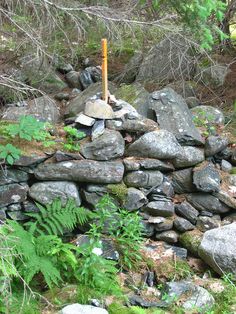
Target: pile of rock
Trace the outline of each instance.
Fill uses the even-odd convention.
[[[80,153],[75,154],[56,152],[53,159],[46,155],[38,156],[25,156],[18,160],[12,168],[1,172],[0,179],[0,214],[3,221],[7,216],[13,219],[22,220],[26,219],[25,212],[37,210],[33,201],[43,204],[49,203],[55,198],[60,197],[64,203],[69,198],[74,198],[78,205],[82,204],[92,211],[100,198],[110,191],[109,184],[115,185],[118,190],[125,187],[125,195],[121,205],[130,211],[139,210],[142,217],[146,236],[172,244],[180,243],[190,251],[198,255],[198,248],[204,232],[236,221],[236,176],[228,174],[236,163],[236,152],[228,146],[227,138],[217,135],[211,135],[205,140],[193,123],[193,115],[183,98],[170,88],[166,88],[150,95],[149,108],[155,112],[157,122],[140,115],[133,106],[123,101],[110,96],[110,106],[101,100],[98,94],[77,107],[77,115],[66,120],[79,130],[83,130],[89,135],[89,139],[82,144]],[[199,241],[193,241],[195,235]]]

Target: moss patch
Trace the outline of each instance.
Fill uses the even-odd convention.
[[[203,233],[198,230],[194,230],[192,231],[188,231],[180,235],[179,240],[180,244],[189,251],[196,256],[198,256],[198,249],[200,245],[203,235]]]
[[[114,196],[114,197],[118,199],[122,206],[126,200],[128,192],[128,189],[126,185],[125,185],[123,181],[122,183],[118,184],[110,184],[107,186],[108,192]]]
[[[121,99],[127,102],[132,105],[134,105],[134,103],[140,92],[134,85],[124,85],[126,84],[122,85],[121,86],[116,92],[115,95],[117,99]]]

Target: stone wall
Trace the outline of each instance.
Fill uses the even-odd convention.
[[[169,87],[161,91],[155,92],[150,96],[149,107],[156,115],[157,122],[140,115],[137,110],[126,102],[114,100],[108,112],[113,115],[103,119],[103,114],[108,115],[107,108],[99,109],[100,116],[94,116],[92,109],[96,100],[90,101],[90,105],[84,106],[84,113],[93,120],[87,128],[91,135],[83,142],[80,153],[57,152],[53,155],[43,154],[39,156],[23,156],[11,167],[2,166],[0,174],[0,220],[8,218],[24,221],[27,217],[25,213],[38,210],[34,202],[46,205],[56,198],[60,197],[65,204],[68,198],[74,198],[78,206],[82,205],[91,210],[95,210],[95,205],[102,196],[108,193],[114,196],[118,196],[118,203],[129,211],[139,210],[146,236],[173,244],[179,243],[195,254],[193,238],[201,239],[203,232],[236,221],[236,175],[229,174],[235,161],[235,152],[229,145],[227,137],[215,134],[203,139],[200,131],[196,128],[192,121],[193,116],[182,97],[177,94]],[[83,121],[84,115],[75,118],[70,120],[78,130],[84,129]],[[219,115],[219,111],[215,109],[215,115]]]

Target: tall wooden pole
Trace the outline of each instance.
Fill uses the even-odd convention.
[[[102,74],[102,98],[107,104],[108,100],[108,79],[107,62],[107,39],[102,39]]]

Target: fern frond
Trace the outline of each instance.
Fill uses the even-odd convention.
[[[37,213],[32,213],[26,214],[35,220],[27,223],[25,225],[32,234],[41,234],[39,235],[47,234],[51,234],[55,235],[62,234],[66,231],[64,230],[72,231],[76,226],[78,224],[82,225],[82,224],[86,223],[89,217],[89,211],[82,207],[78,207],[75,203],[74,199],[70,199],[65,206],[62,206],[61,199],[56,199],[49,205],[45,207],[39,204],[36,204],[40,211]]]

